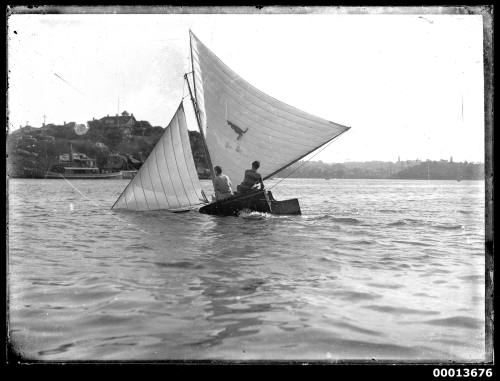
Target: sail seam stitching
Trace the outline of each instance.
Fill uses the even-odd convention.
[[[160,180],[161,185],[164,192],[164,196],[167,204],[167,208],[170,208],[170,203],[168,200],[167,193],[165,190],[161,172],[159,168],[157,153],[159,150],[156,149],[156,146],[155,149],[155,160]]]
[[[165,161],[167,169],[169,176],[169,180],[172,188],[174,192],[175,196],[177,200],[177,204],[180,205],[181,205],[179,198],[176,191],[175,186],[172,181],[172,178],[169,166],[165,149],[165,139],[162,143],[162,145]],[[173,126],[169,125],[169,129],[171,129],[171,127]]]
[[[141,188],[144,196],[144,201],[145,199],[146,206],[148,210],[152,210],[151,209],[149,206],[149,205],[144,189],[144,187],[142,179],[142,173],[140,173],[139,176],[139,180],[141,184]]]
[[[156,202],[158,206],[158,209],[161,209],[161,206],[158,200],[155,188],[153,182],[150,169],[150,165],[148,165],[147,168],[151,185],[152,189]]]
[[[177,170],[177,174],[179,177],[184,193],[184,195],[188,201],[188,202],[191,207],[191,200],[190,200],[185,187],[184,182],[181,175],[177,158],[176,152],[173,141],[174,138],[172,128],[170,131],[171,138],[170,140],[173,152],[173,154]],[[176,131],[179,132],[179,120],[177,112],[176,115],[176,124],[177,128]]]

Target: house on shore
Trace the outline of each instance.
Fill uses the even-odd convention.
[[[96,168],[96,159],[88,157],[85,153],[75,153],[71,152],[59,155],[59,164],[63,166],[73,167],[88,168]]]
[[[134,113],[130,114],[126,111],[124,111],[119,115],[112,116],[108,115],[102,118],[96,120],[94,117],[92,121],[89,121],[89,126],[93,123],[98,122],[105,127],[119,127],[124,134],[130,136],[132,135],[133,129],[137,122],[133,114]]]

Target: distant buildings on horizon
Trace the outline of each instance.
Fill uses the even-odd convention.
[[[113,116],[108,115],[99,119],[92,118],[92,121],[87,121],[87,123],[97,120],[106,125],[117,125],[121,127],[133,126],[137,121],[134,116],[132,112],[130,115],[127,111],[123,111],[121,115],[117,114]],[[65,120],[61,126],[67,126],[74,127],[76,124],[76,122],[68,122],[67,124]],[[46,123],[44,115],[44,122],[42,122],[42,127],[51,126],[55,126],[58,124],[50,123]],[[39,127],[30,126],[28,120],[25,126],[20,125],[20,128],[24,128],[28,127],[35,128],[41,128]]]

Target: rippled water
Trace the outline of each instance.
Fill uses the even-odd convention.
[[[476,361],[484,359],[484,184],[480,182],[363,180],[323,180],[287,179],[272,190],[277,199],[300,197],[302,216],[251,215],[246,217],[211,217],[194,212],[185,213],[109,211],[128,180],[44,180],[14,179],[9,182],[9,245],[8,268],[10,340],[25,359],[52,360],[264,359],[333,360],[358,360],[387,359]],[[203,181],[204,189],[210,190],[210,182]],[[267,182],[268,189],[277,180]]]

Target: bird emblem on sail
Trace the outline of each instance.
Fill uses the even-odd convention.
[[[227,122],[230,127],[238,136],[236,139],[239,140],[243,135],[244,134],[248,131],[248,128],[245,129],[247,130],[242,130],[240,127],[228,120],[227,121]]]

